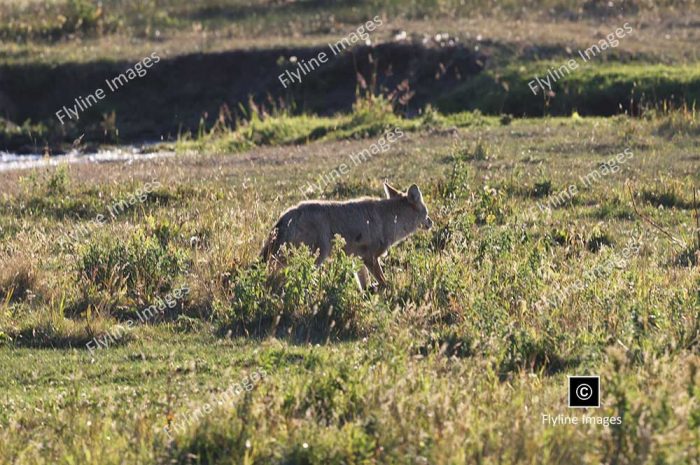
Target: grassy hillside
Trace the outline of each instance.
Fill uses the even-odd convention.
[[[222,131],[182,145],[183,153],[175,158],[129,165],[77,165],[59,169],[1,174],[0,361],[0,463],[274,463],[297,464],[358,463],[695,463],[699,460],[700,402],[700,281],[693,190],[698,184],[697,119],[689,112],[646,118],[555,118],[503,121],[471,115],[435,116],[431,127],[391,117],[376,128],[341,119],[268,118],[235,132]],[[338,198],[380,194],[383,178],[404,189],[414,182],[422,188],[435,226],[392,249],[384,261],[389,287],[361,294],[351,276],[358,263],[336,251],[329,265],[317,270],[303,251],[293,252],[285,281],[275,280],[257,261],[258,249],[280,211],[302,199],[310,181],[320,187],[311,197]],[[600,410],[573,411],[566,408],[567,374],[601,375],[602,401]],[[404,135],[382,152],[326,185],[322,177],[398,125]],[[543,415],[584,415],[621,417],[621,426],[543,424]],[[183,286],[190,290],[161,315],[142,323],[137,315]],[[90,351],[84,346],[95,337],[105,344]],[[635,213],[632,197],[639,212],[667,232],[663,233]]]

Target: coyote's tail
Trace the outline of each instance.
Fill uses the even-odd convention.
[[[263,261],[268,262],[272,257],[278,253],[284,241],[284,228],[282,219],[280,219],[273,228],[264,244],[260,254]]]

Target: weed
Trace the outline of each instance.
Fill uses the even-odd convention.
[[[188,259],[186,253],[162,241],[164,237],[159,238],[148,234],[142,229],[137,229],[127,237],[126,242],[114,242],[108,234],[100,234],[79,246],[79,257],[76,269],[78,284],[88,291],[84,297],[83,306],[92,305],[98,308],[115,308],[123,305],[140,307],[169,292],[184,270]]]

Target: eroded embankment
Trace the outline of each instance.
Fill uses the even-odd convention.
[[[334,56],[329,47],[297,49],[280,49],[233,51],[223,53],[185,55],[152,63],[146,74],[129,81],[114,91],[106,80],[111,80],[135,64],[121,62],[68,63],[57,66],[39,65],[0,67],[0,115],[18,125],[28,120],[35,124],[30,130],[0,130],[0,149],[36,152],[47,140],[52,147],[85,134],[84,142],[126,142],[143,139],[175,138],[180,131],[197,131],[204,117],[208,126],[214,123],[224,103],[234,114],[247,106],[251,96],[258,105],[324,114],[351,110],[360,80],[380,91],[406,97],[405,109],[410,113],[455,87],[467,77],[480,73],[486,57],[460,46],[437,48],[398,44],[384,44],[373,47],[362,47]],[[298,63],[317,57],[323,51],[329,56],[326,62],[301,77],[301,82],[280,83],[279,76],[287,70],[299,74]],[[84,99],[101,88],[105,95],[74,117],[75,98]],[[64,125],[55,115],[60,110]]]
[[[576,110],[582,115],[611,115],[623,112],[638,114],[643,108],[668,104],[693,106],[700,97],[700,64],[678,66],[650,65],[640,57],[626,57],[623,63],[605,61],[606,56],[597,57],[591,64],[551,81],[551,91],[533,93],[535,75],[543,78],[566,58],[552,57],[548,60],[498,66],[495,59],[504,52],[495,48],[480,49],[457,43],[424,46],[416,43],[388,43],[374,46],[359,47],[336,55],[331,47],[240,50],[211,54],[191,54],[172,58],[156,55],[159,61],[141,70],[143,75],[114,86],[112,81],[135,67],[135,63],[103,61],[87,63],[0,66],[0,150],[40,153],[47,147],[56,154],[82,135],[81,143],[90,145],[176,139],[179,133],[209,129],[222,113],[232,125],[236,117],[247,117],[251,100],[268,111],[274,108],[325,115],[350,111],[358,93],[370,89],[390,97],[406,115],[412,116],[428,103],[445,113],[474,110],[489,114],[507,113],[517,116],[567,115]],[[85,105],[88,94],[96,94],[99,88],[104,95],[89,105]],[[326,54],[325,64],[318,61],[321,52]]]

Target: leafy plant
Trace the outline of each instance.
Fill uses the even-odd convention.
[[[151,302],[169,292],[187,266],[187,254],[183,251],[162,242],[152,235],[147,235],[143,229],[137,229],[123,242],[114,242],[111,237],[103,233],[91,238],[88,242],[79,246],[79,256],[76,268],[80,285],[96,293],[125,297],[128,301],[122,302],[117,298],[115,304],[130,304],[139,306]]]

